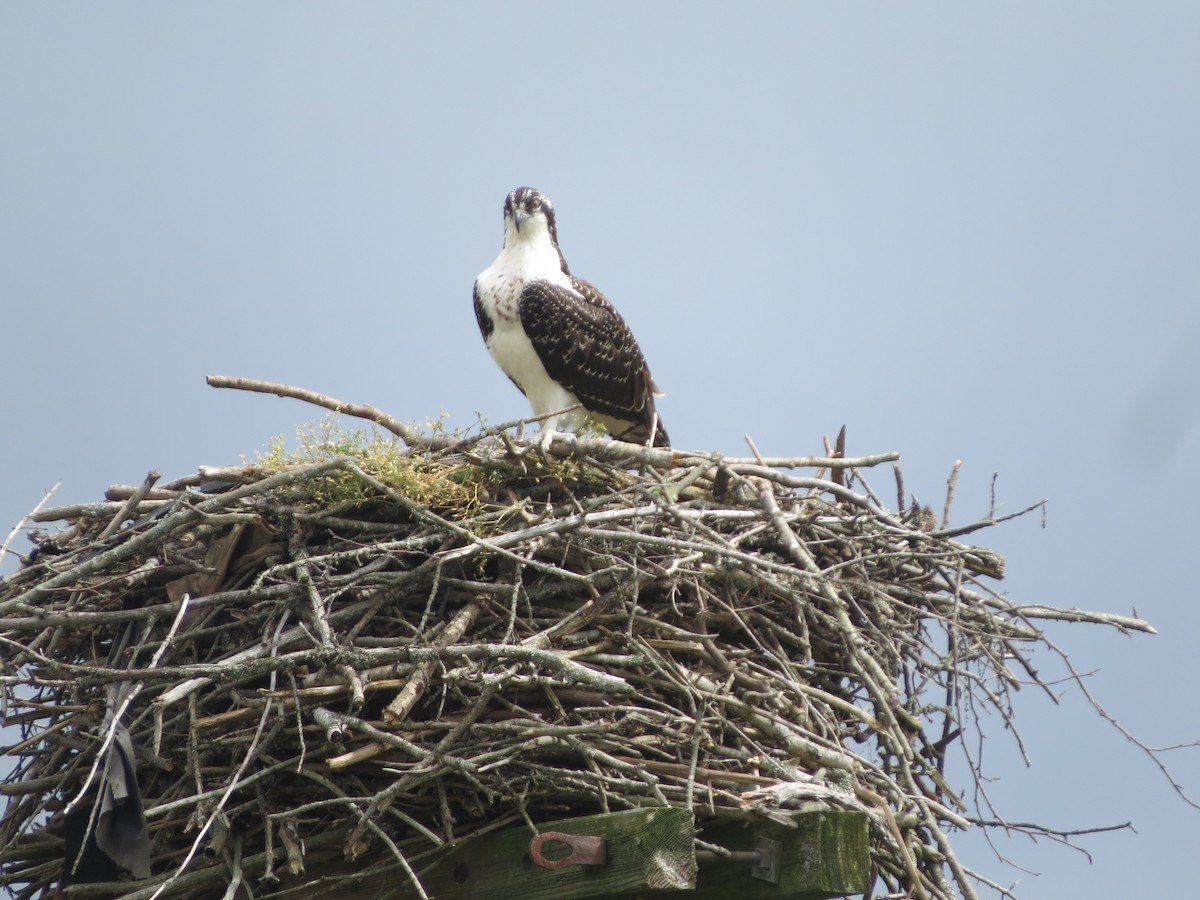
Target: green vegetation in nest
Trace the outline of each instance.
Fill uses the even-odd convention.
[[[288,449],[286,438],[278,436],[270,441],[266,450],[257,454],[255,465],[262,477],[296,467],[347,459],[382,484],[410,500],[459,522],[479,515],[489,500],[503,504],[509,492],[526,499],[563,499],[567,495],[579,498],[609,493],[621,486],[619,472],[571,458],[542,458],[533,452],[514,459],[497,445],[497,453],[481,453],[478,444],[469,443],[459,452],[413,450],[394,438],[372,430],[343,430],[332,415],[314,423],[298,426],[296,449]],[[316,477],[303,479],[279,488],[279,495],[295,503],[302,503],[330,510],[360,508],[367,505],[392,502],[350,468],[332,468]],[[430,423],[437,434],[440,423]]]
[[[442,460],[410,450],[393,437],[363,430],[344,431],[331,415],[319,422],[297,427],[297,449],[288,450],[283,435],[271,440],[266,451],[259,454],[255,463],[265,475],[292,467],[342,459],[352,460],[364,471],[385,485],[421,505],[466,517],[478,511],[482,488],[479,467],[466,463],[461,457]],[[289,485],[282,489],[292,500],[303,500],[324,508],[358,507],[383,500],[375,489],[349,469],[332,469],[318,477]]]

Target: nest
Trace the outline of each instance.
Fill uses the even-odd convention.
[[[280,891],[347,859],[415,885],[446,848],[501,826],[646,806],[687,807],[703,822],[760,815],[784,820],[796,809],[852,809],[869,815],[873,862],[889,892],[945,899],[991,881],[964,868],[951,850],[950,833],[982,819],[946,782],[946,755],[985,710],[1010,719],[1009,695],[1040,636],[1036,618],[1075,619],[1146,630],[1138,619],[1015,605],[988,586],[1002,575],[1003,559],[957,538],[996,519],[949,530],[918,505],[892,515],[855,473],[895,455],[858,459],[731,459],[568,437],[554,442],[552,458],[516,454],[504,437],[413,439],[412,445],[342,436],[250,465],[202,471],[162,486],[115,487],[105,502],[39,511],[34,519],[62,523],[19,572],[0,583],[0,647],[6,723],[22,727],[22,740],[4,749],[16,765],[2,787],[9,801],[0,823],[1,883],[17,896],[34,896],[65,880],[90,844],[79,834],[102,823],[123,789],[144,807],[144,842],[123,856],[123,896],[208,896],[234,878],[253,880],[260,895]],[[814,464],[848,476],[828,480],[797,471]]]

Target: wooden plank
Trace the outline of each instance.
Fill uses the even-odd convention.
[[[652,898],[691,900],[824,900],[866,892],[870,882],[867,816],[859,812],[833,810],[796,814],[794,827],[759,819],[704,824],[700,837],[735,852],[753,851],[760,837],[779,842],[779,883],[753,878],[751,861],[703,860],[697,869],[694,819],[690,811],[674,808],[653,808],[573,818],[539,825],[539,832],[604,835],[607,843],[605,867],[547,870],[534,865],[528,853],[532,833],[527,827],[514,827],[483,836],[451,850],[432,869],[420,864],[422,885],[435,900],[645,900]],[[419,895],[398,867],[354,876],[385,859],[375,855],[371,862],[349,863],[341,859],[311,860],[306,877],[285,880],[270,896],[295,900],[416,900]],[[550,858],[559,856],[548,846],[543,852]]]
[[[753,851],[758,836],[780,841],[780,881],[776,885],[751,876],[752,863],[721,860],[701,862],[696,891],[684,895],[690,900],[728,900],[731,896],[744,900],[819,900],[863,893],[869,888],[871,879],[867,815],[856,811],[829,810],[798,814],[794,819],[796,827],[765,821],[708,825],[702,829],[701,839],[733,851]]]
[[[652,890],[674,893],[694,887],[697,872],[694,851],[694,816],[683,808],[649,808],[573,818],[539,825],[539,832],[553,831],[604,836],[607,846],[607,862],[603,867],[546,869],[536,866],[529,857],[530,830],[524,827],[508,829],[467,842],[421,878],[424,888],[438,900],[469,898],[473,900],[584,900]],[[403,900],[418,897],[414,890],[405,890],[394,876],[389,884],[400,890],[388,895]],[[549,847],[545,855],[553,856]]]

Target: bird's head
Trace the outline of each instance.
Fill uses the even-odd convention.
[[[505,248],[514,248],[519,244],[535,247],[540,244],[548,244],[562,260],[557,237],[554,208],[551,202],[541,191],[531,187],[519,187],[508,194],[504,207],[505,233]],[[562,266],[564,273],[568,271],[564,260]]]

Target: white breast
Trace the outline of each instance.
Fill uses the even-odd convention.
[[[546,281],[571,288],[569,277],[562,271],[558,255],[550,241],[518,242],[515,247],[504,249],[492,264],[477,277],[476,287],[481,305],[493,323],[493,329],[486,341],[490,353],[499,366],[526,394],[535,415],[542,415],[579,403],[578,399],[550,377],[521,325],[518,304],[521,291],[531,281]],[[552,430],[559,430],[560,421],[556,419],[542,426]]]

